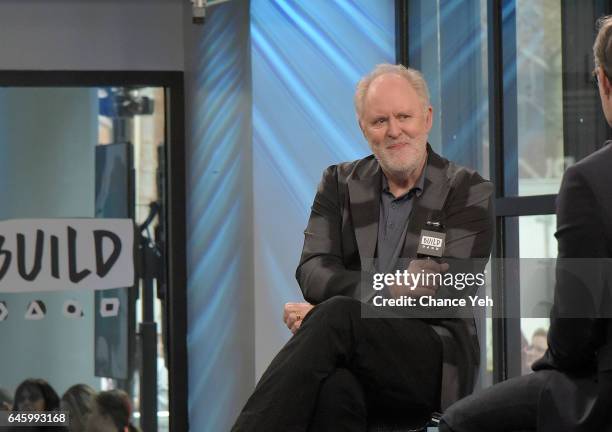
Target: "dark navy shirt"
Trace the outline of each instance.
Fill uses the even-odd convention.
[[[405,194],[397,198],[390,192],[387,178],[383,172],[382,181],[377,246],[377,262],[378,271],[383,272],[391,272],[395,270],[395,266],[404,244],[406,233],[406,229],[413,206],[415,196],[419,197],[423,191],[425,175],[425,168],[415,186]]]

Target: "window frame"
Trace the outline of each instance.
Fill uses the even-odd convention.
[[[187,286],[186,253],[186,198],[185,155],[184,76],[183,71],[142,71],[58,70],[41,71],[35,70],[1,70],[0,75],[0,87],[110,87],[133,86],[163,87],[165,95],[166,147],[166,188],[167,194],[166,219],[168,227],[167,249],[172,252],[166,255],[168,294],[168,328],[169,422],[170,430],[188,430],[187,382]]]

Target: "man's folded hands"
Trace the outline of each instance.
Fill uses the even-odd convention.
[[[434,296],[439,288],[434,284],[428,284],[427,281],[434,278],[421,277],[423,278],[419,278],[419,284],[415,286],[408,284],[393,284],[388,287],[389,292],[393,298],[398,298],[402,296],[416,297],[427,296]],[[439,263],[432,259],[415,259],[410,262],[407,271],[415,274],[422,273],[423,275],[430,274],[444,273],[449,269],[449,265],[446,263]]]
[[[298,303],[286,303],[284,307],[283,320],[292,333],[296,334],[295,333],[299,328],[304,318],[315,306],[311,304],[304,302],[300,302]]]

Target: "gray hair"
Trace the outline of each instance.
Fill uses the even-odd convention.
[[[430,103],[429,100],[429,92],[427,84],[422,74],[417,69],[408,68],[401,64],[395,65],[386,63],[377,65],[374,70],[362,78],[357,84],[354,101],[357,117],[361,119],[363,112],[365,97],[372,82],[378,77],[387,74],[394,74],[406,79],[414,89],[422,100],[424,107],[428,107]]]
[[[597,24],[598,33],[593,46],[593,50],[595,67],[601,67],[608,77],[612,77],[612,75],[608,72],[612,72],[612,14],[598,19]]]

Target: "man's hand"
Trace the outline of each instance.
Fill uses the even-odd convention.
[[[443,273],[447,271],[450,266],[446,263],[439,263],[431,259],[417,259],[411,261],[407,270],[408,272],[416,275],[421,274],[419,282],[416,286],[398,285],[389,286],[389,292],[395,299],[403,295],[413,297],[430,296],[434,296],[439,288],[435,284],[427,285],[427,274],[432,274]],[[433,281],[432,277],[428,278]]]
[[[284,307],[283,321],[291,331],[294,334],[301,325],[302,321],[306,315],[310,310],[314,308],[314,305],[304,302],[300,303],[286,303]]]

